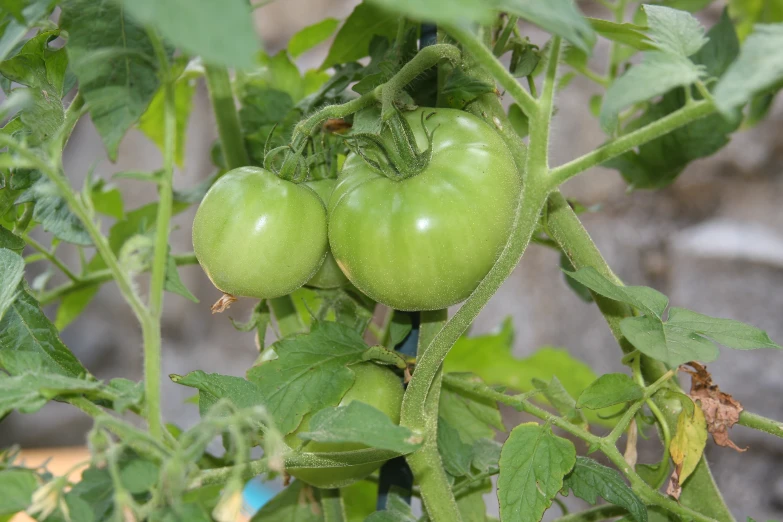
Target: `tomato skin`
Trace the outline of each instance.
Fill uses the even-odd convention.
[[[307,286],[323,289],[330,289],[342,287],[349,281],[340,269],[330,251],[329,250],[321,267],[311,279],[307,282]],[[327,206],[332,193],[337,183],[337,179],[323,179],[305,182],[304,184],[313,190]]]
[[[300,287],[320,268],[327,251],[326,210],[317,195],[308,188],[279,178],[269,171],[254,167],[242,167],[226,173],[211,187],[199,207],[193,222],[193,245],[195,254],[203,269],[216,287],[227,294],[260,298],[272,298],[288,294]]]
[[[398,310],[429,310],[445,308],[466,299],[491,268],[509,238],[522,183],[510,153],[495,130],[475,116],[452,109],[420,109],[405,114],[421,150],[426,150],[427,140],[420,121],[423,112],[427,129],[434,130],[431,161],[421,173],[400,181],[392,180],[375,171],[355,153],[348,156],[329,204],[329,240],[334,257],[351,282],[371,298]]]
[[[391,370],[370,362],[363,362],[348,367],[355,372],[355,382],[343,397],[339,405],[344,406],[355,400],[368,404],[382,411],[395,423],[399,423],[401,407],[404,391],[400,378]],[[382,463],[369,463],[360,465],[335,468],[295,468],[285,470],[291,475],[318,488],[331,488],[342,487],[365,477],[380,467]],[[295,434],[309,431],[309,425],[312,414],[308,414],[303,419],[296,431],[285,438],[287,444],[293,448],[315,453],[352,451],[368,448],[364,445],[352,443],[328,443],[302,440]]]

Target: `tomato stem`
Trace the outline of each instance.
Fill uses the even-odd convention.
[[[249,165],[250,160],[244,143],[228,71],[224,66],[206,64],[205,69],[206,81],[220,139],[220,144],[227,170]]]

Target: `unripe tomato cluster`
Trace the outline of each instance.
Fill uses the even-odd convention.
[[[405,114],[420,151],[432,150],[426,167],[410,177],[394,179],[377,170],[360,155],[349,154],[338,178],[293,184],[260,167],[244,167],[228,172],[212,186],[198,209],[193,226],[193,245],[197,259],[215,286],[226,294],[267,299],[286,295],[305,284],[319,288],[336,288],[350,283],[376,301],[401,311],[442,309],[466,299],[492,267],[509,237],[522,184],[512,158],[496,131],[474,115],[451,109],[420,109]],[[352,366],[356,381],[342,399],[341,406],[357,399],[379,409],[397,424],[404,391],[398,376],[391,370],[366,361]],[[289,474],[320,488],[338,488],[363,478],[380,467],[381,462],[349,466],[288,469]],[[332,453],[365,449],[362,444],[305,442],[296,436],[309,430],[310,414],[285,438],[290,447],[316,453]]]
[[[405,179],[392,179],[374,169],[359,155],[349,154],[338,180],[321,180],[296,184],[258,167],[244,167],[227,172],[209,191],[198,209],[193,226],[193,246],[200,264],[218,289],[234,296],[272,298],[285,295],[305,284],[320,288],[336,288],[349,281],[372,299],[401,311],[445,309],[466,299],[493,266],[510,233],[522,184],[511,155],[495,130],[474,115],[451,109],[419,109],[405,114],[421,151],[431,146],[430,162],[420,173]],[[431,137],[431,143],[421,123],[423,111]]]

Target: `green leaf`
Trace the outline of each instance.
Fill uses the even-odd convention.
[[[508,116],[514,131],[520,138],[526,137],[529,133],[529,120],[517,103],[509,105]]]
[[[733,24],[728,14],[728,10],[724,9],[720,19],[707,33],[708,42],[695,54],[691,58],[694,63],[704,65],[709,76],[719,78],[723,75],[739,54],[740,50],[739,40]]]
[[[455,67],[447,77],[442,92],[444,98],[447,105],[454,108],[462,109],[468,104],[480,96],[487,93],[495,92],[495,88],[494,84],[482,81],[464,73],[461,69]]]
[[[55,2],[51,0],[32,0],[21,10],[22,20],[15,17],[0,21],[0,60],[3,60],[10,56],[20,41],[22,41],[32,27],[39,21],[48,15],[52,10]]]
[[[391,40],[396,36],[397,26],[397,13],[385,10],[373,3],[365,3],[358,4],[338,32],[320,69],[324,70],[338,64],[355,61],[363,57],[368,56],[370,43],[374,36],[384,36]],[[385,0],[383,1],[384,7],[390,7]]]
[[[416,522],[417,518],[413,515],[411,507],[408,503],[395,493],[390,493],[384,510],[372,513],[364,522]]]
[[[384,413],[370,405],[359,401],[353,401],[345,406],[339,406],[332,408],[325,408],[315,413],[309,423],[309,431],[297,434],[300,439],[314,441],[332,443],[339,443],[344,442],[362,444],[369,447],[393,451],[403,454],[411,453],[421,446],[422,437],[413,433],[410,429],[397,425]]]
[[[437,446],[445,469],[451,476],[456,477],[465,476],[470,474],[471,463],[473,459],[472,444],[463,442],[459,432],[445,420],[440,416],[438,420],[437,437]]]
[[[389,326],[389,346],[393,347],[402,342],[412,330],[411,315],[404,312],[398,312],[394,311],[391,322]]]
[[[197,304],[199,301],[182,282],[179,276],[178,269],[174,258],[170,255],[168,255],[165,275],[164,288],[165,290],[179,295]]]
[[[0,516],[9,515],[13,515],[28,508],[31,502],[32,495],[38,487],[38,481],[36,475],[32,470],[12,468],[0,471],[0,491],[2,491],[2,495],[0,495]],[[0,379],[0,383],[4,382]]]
[[[513,76],[519,78],[532,75],[541,60],[541,53],[537,47],[526,42],[514,42],[511,60],[509,66],[509,70]],[[574,47],[569,46],[569,49]]]
[[[26,291],[21,283],[16,301],[9,307],[0,321],[0,357],[6,352],[18,352],[36,354],[45,364],[47,370],[52,371],[64,376],[75,377],[86,373],[85,369],[78,360],[62,342],[55,327],[43,313],[35,299]]]
[[[555,375],[549,383],[536,379],[533,380],[534,385],[543,392],[548,401],[554,406],[563,417],[570,422],[585,429],[589,429],[588,423],[584,414],[577,407],[576,401],[565,389],[559,380]]]
[[[56,374],[36,373],[16,376],[6,376],[0,373],[0,418],[4,417],[9,412],[16,409],[23,413],[31,413],[37,411],[47,402],[58,395],[73,394],[78,394],[97,389],[101,384],[97,381],[89,381]]]
[[[118,413],[122,413],[126,410],[132,407],[142,407],[144,400],[144,389],[143,382],[137,382],[122,378],[114,378],[109,383],[108,389],[115,397],[112,404],[112,408]]]
[[[240,377],[223,375],[215,373],[211,374],[198,370],[183,376],[174,374],[170,375],[171,381],[181,385],[196,388],[199,392],[199,410],[202,417],[206,415],[215,403],[222,399],[227,399],[238,409],[242,409],[260,405],[264,405],[265,398],[261,389],[254,383]]]
[[[95,521],[109,520],[114,507],[114,488],[112,479],[109,471],[105,468],[99,468],[92,466],[82,471],[81,480],[73,486],[71,493],[89,503]]]
[[[641,26],[630,23],[618,23],[595,18],[588,18],[589,23],[598,34],[612,41],[624,44],[641,51],[655,50],[657,48],[645,33],[646,28]]]
[[[462,522],[487,522],[486,507],[484,500],[484,494],[491,492],[491,483],[487,480],[485,488],[472,487],[469,493],[460,496],[457,500],[457,506],[461,516]]]
[[[25,265],[24,260],[20,255],[6,248],[0,248],[0,319],[2,319],[7,309],[13,304],[17,297],[18,288],[23,277]]]
[[[618,404],[640,400],[644,395],[644,391],[638,384],[625,374],[617,373],[612,373],[603,375],[585,389],[579,397],[577,403],[577,407],[582,407],[592,409],[599,409]]]
[[[251,520],[255,522],[323,522],[323,517],[321,508],[312,495],[307,495],[303,489],[311,487],[297,480],[283,490],[256,513]]]
[[[196,87],[196,81],[202,74],[198,67],[187,67],[187,63],[183,60],[179,60],[172,74],[178,75],[174,85],[175,97],[175,115],[176,119],[175,134],[175,163],[182,168],[184,161],[187,125],[192,107],[192,100]],[[156,92],[145,112],[140,116],[139,129],[163,151],[165,147],[165,125],[164,120],[165,88],[161,87]]]
[[[0,248],[7,249],[16,253],[21,254],[26,244],[22,238],[14,234],[1,225],[0,228]]]
[[[63,3],[60,25],[69,35],[67,50],[72,68],[79,81],[79,88],[89,108],[92,120],[106,147],[110,160],[116,160],[120,141],[128,130],[143,114],[159,87],[159,79],[154,50],[145,28],[127,16],[122,7],[112,0],[68,0]],[[200,9],[186,9],[185,12],[200,11]],[[174,18],[181,20],[183,14],[179,14]],[[192,35],[200,35],[195,30]],[[216,17],[218,21],[224,18]]]
[[[657,47],[663,51],[686,57],[690,56],[697,52],[707,41],[704,28],[694,16],[687,12],[663,6],[651,5],[645,5],[644,10],[647,16],[648,34],[655,43]]]
[[[345,522],[364,522],[367,517],[375,511],[378,488],[377,484],[367,480],[361,480],[340,489],[340,493],[342,498],[345,510]]]
[[[359,334],[348,327],[334,322],[314,321],[310,333],[298,335],[278,341],[274,346],[279,357],[252,368],[247,373],[247,378],[258,386],[265,405],[283,434],[291,433],[299,424],[303,416],[312,411],[316,411],[328,406],[335,406],[353,383],[355,375],[347,365],[361,361],[363,352],[367,347]]]
[[[750,325],[735,320],[710,317],[684,308],[673,307],[669,310],[667,324],[671,327],[692,331],[703,335],[724,346],[734,349],[748,350],[752,349],[771,348],[782,349],[781,346],[772,341],[766,332]]]
[[[574,467],[576,456],[575,449],[571,441],[553,435],[550,427],[527,422],[514,428],[503,446],[500,461],[500,472],[498,480],[498,494],[501,518],[507,521],[538,522],[563,485],[563,478]]]
[[[619,170],[631,189],[658,189],[668,186],[681,174],[688,164],[696,159],[712,155],[728,143],[730,133],[736,130],[740,123],[739,119],[731,121],[716,113],[683,126],[668,134],[642,145],[637,152],[632,150],[602,165]],[[629,131],[657,120],[684,106],[686,99],[683,89],[677,89],[666,94],[661,101],[653,105],[641,116],[629,124],[625,130]],[[709,42],[703,49],[711,46]]]
[[[626,318],[619,324],[623,334],[636,348],[644,354],[673,366],[677,366],[689,361],[711,362],[718,357],[718,350],[712,342],[690,330],[666,323],[662,323],[659,319],[644,316]]]
[[[589,303],[593,302],[593,298],[589,289],[578,281],[567,275],[567,272],[573,272],[575,269],[571,262],[564,252],[561,252],[560,257],[560,266],[564,273],[564,280],[571,290],[583,301]]]
[[[157,27],[166,40],[190,54],[201,56],[205,62],[240,68],[247,68],[253,66],[253,57],[259,46],[259,39],[254,30],[250,8],[246,0],[222,0],[218,2],[206,0],[123,0],[123,5],[134,18],[143,24]]]
[[[17,198],[16,203],[34,202],[33,220],[40,223],[46,231],[50,232],[58,238],[69,243],[85,246],[91,245],[92,241],[84,226],[77,216],[71,211],[55,184],[45,176],[36,171],[29,172],[28,182],[33,182]]]
[[[778,0],[729,0],[728,7],[737,28],[737,32],[741,41],[744,41],[757,24],[766,24],[783,22],[783,4]]]
[[[611,84],[604,97],[600,115],[601,127],[609,134],[614,132],[619,114],[622,110],[635,104],[664,94],[674,88],[693,84],[701,78],[703,72],[688,59],[677,54],[656,51],[645,53],[642,63],[631,67],[626,73]]]
[[[482,438],[475,441],[472,447],[473,458],[471,464],[477,470],[482,473],[496,473],[498,469],[500,456],[502,449],[502,445],[496,441],[488,438]]]
[[[783,55],[779,52],[783,45],[783,23],[773,25],[757,25],[754,32],[748,37],[742,48],[736,61],[730,65],[716,86],[714,92],[715,103],[720,111],[730,118],[734,109],[748,102],[755,96],[764,92],[773,87],[778,88],[778,84],[783,80]]]
[[[41,32],[26,42],[15,56],[0,63],[0,74],[12,81],[33,88],[47,91],[47,95],[58,99],[63,96],[63,88],[68,61],[64,49],[53,49],[48,46],[49,42],[57,38],[60,34],[60,30]]]
[[[498,8],[507,13],[516,15],[540,27],[551,34],[560,36],[586,53],[590,53],[596,38],[593,29],[572,0],[550,0],[545,2],[524,0],[498,0]]]
[[[599,294],[610,299],[629,304],[654,317],[660,318],[668,305],[668,298],[663,294],[649,287],[637,286],[625,286],[617,284],[601,274],[592,267],[584,267],[575,272],[564,272],[570,277]]]
[[[294,34],[289,41],[287,50],[290,55],[295,58],[328,39],[335,31],[339,25],[339,21],[333,18],[326,18],[318,22],[306,27]]]
[[[98,292],[100,285],[90,285],[67,294],[62,298],[58,307],[54,324],[57,330],[62,331],[74,321],[86,308]]]
[[[122,196],[118,188],[108,185],[104,180],[99,179],[92,186],[90,192],[90,199],[95,210],[100,213],[114,218],[120,220],[125,219]]]
[[[592,505],[596,504],[598,495],[608,502],[626,509],[632,519],[638,522],[647,522],[648,515],[646,506],[626,483],[620,474],[615,470],[602,465],[590,458],[578,456],[572,472],[566,476],[563,485],[563,491],[573,490],[574,495],[586,501]]]
[[[470,444],[483,438],[492,438],[496,435],[494,429],[505,431],[505,427],[496,402],[483,397],[470,394],[460,389],[454,389],[445,384],[440,393],[438,415],[457,431],[464,442]],[[468,374],[467,378],[471,378]]]
[[[396,11],[399,15],[425,22],[434,22],[438,24],[445,24],[470,22],[491,23],[498,7],[498,0],[485,0],[481,1],[473,0],[371,0],[371,2],[391,11]]]
[[[133,458],[121,466],[120,473],[120,477],[122,484],[130,494],[140,494],[152,490],[158,481],[160,469],[155,463],[139,458]]]
[[[526,358],[517,358],[512,355],[513,341],[513,330],[511,320],[507,317],[498,333],[473,337],[461,337],[449,353],[444,363],[444,372],[463,372],[476,374],[489,385],[502,385],[521,392],[533,391],[532,379],[538,379],[548,382],[555,376],[559,378],[565,389],[573,396],[577,396],[598,377],[588,366],[574,358],[564,349],[547,347],[541,348]],[[589,411],[587,415],[591,423],[611,424]]]

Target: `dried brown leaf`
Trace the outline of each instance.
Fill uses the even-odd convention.
[[[721,391],[718,385],[713,382],[711,374],[707,371],[706,367],[696,362],[690,362],[680,367],[681,370],[690,374],[692,378],[691,389],[689,395],[694,401],[699,403],[704,413],[709,433],[711,433],[716,444],[734,449],[739,452],[744,452],[748,448],[739,448],[729,437],[729,429],[739,421],[740,414],[743,410],[742,405],[729,394]],[[690,366],[693,370],[686,367]]]
[[[213,314],[217,313],[221,313],[230,307],[229,306],[238,299],[233,295],[224,293],[216,302],[212,305],[211,310]]]

